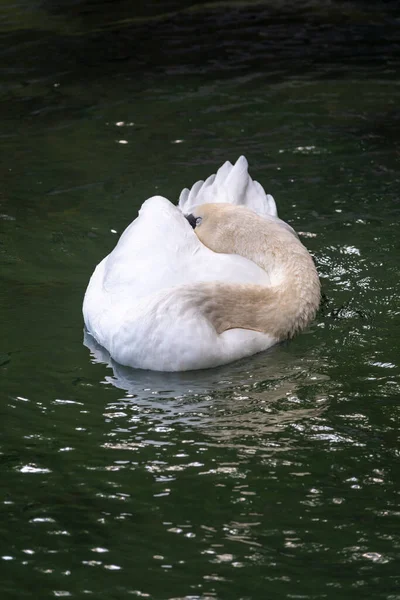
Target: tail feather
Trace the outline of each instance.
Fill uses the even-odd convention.
[[[212,185],[214,182],[216,178],[216,174],[212,174],[214,175],[209,176],[205,181],[203,185],[203,187],[204,189]]]
[[[237,161],[226,178],[225,183],[225,188],[227,193],[232,199],[232,203],[239,204],[246,200],[247,193],[251,179],[248,173],[248,163],[244,156],[241,156]]]
[[[276,205],[274,199],[271,195],[265,193],[264,188],[257,181],[253,181],[248,172],[248,164],[245,157],[241,156],[233,166],[228,160],[222,165],[215,175],[212,175],[204,181],[199,181],[193,185],[190,190],[186,188],[181,192],[179,200],[179,207],[185,214],[189,214],[196,205],[207,203],[213,203],[224,202],[246,206],[258,214],[262,216],[270,215],[276,217],[277,213]]]
[[[188,198],[189,202],[193,203],[200,194],[200,190],[201,190],[204,183],[204,181],[200,180],[193,185],[189,193],[189,197]]]
[[[233,166],[230,161],[226,161],[220,168],[217,172],[216,177],[216,183],[220,186],[223,182],[229,175],[233,167]]]
[[[179,207],[181,208],[187,203],[189,196],[190,191],[188,188],[184,188],[181,193],[180,195],[179,202]]]

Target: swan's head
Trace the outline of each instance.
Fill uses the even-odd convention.
[[[248,241],[249,244],[254,244],[254,226],[259,227],[261,222],[265,221],[255,213],[246,207],[225,203],[216,203],[212,204],[203,204],[193,208],[192,213],[185,216],[197,236],[202,243],[214,252],[225,253],[235,253],[237,244],[239,237],[242,243]]]
[[[250,251],[253,255],[255,250],[264,252],[266,243],[270,252],[276,250],[282,246],[286,247],[294,243],[294,239],[298,242],[297,234],[290,225],[275,217],[267,215],[261,217],[249,208],[228,203],[211,203],[199,205],[193,208],[192,213],[185,216],[196,235],[203,244],[215,252],[226,253],[235,253],[247,255]]]
[[[244,256],[252,255],[256,252],[265,252],[265,245],[268,239],[268,245],[274,245],[285,239],[290,231],[289,239],[294,233],[291,227],[282,221],[271,217],[261,217],[247,207],[221,202],[217,204],[201,204],[193,208],[192,213],[186,217],[200,241],[211,250],[228,254],[240,254]]]

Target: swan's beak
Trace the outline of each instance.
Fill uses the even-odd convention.
[[[185,215],[185,217],[193,229],[195,229],[196,225],[196,219],[193,214],[188,214],[190,215]]]

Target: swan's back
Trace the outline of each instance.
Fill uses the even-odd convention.
[[[224,203],[245,206],[261,216],[268,216],[277,217],[277,211],[274,199],[270,194],[266,194],[261,184],[251,178],[248,172],[248,163],[245,157],[241,156],[233,166],[228,160],[223,164],[217,172],[209,177],[204,181],[200,180],[193,185],[190,190],[186,188],[182,190],[179,200],[179,207],[184,214],[190,214],[195,206],[202,204]]]

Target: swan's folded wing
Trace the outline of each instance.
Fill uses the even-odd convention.
[[[265,192],[262,186],[257,181],[253,181],[248,172],[248,164],[245,157],[241,156],[233,166],[228,160],[223,164],[214,176],[212,175],[204,181],[199,181],[194,184],[191,189],[184,189],[181,193],[179,201],[179,207],[184,214],[190,214],[195,206],[201,204],[223,202],[246,206],[261,216],[270,216],[277,217],[277,212],[276,205],[273,197]]]
[[[268,284],[266,273],[251,261],[237,255],[216,254],[202,244],[180,210],[165,198],[159,196],[151,198],[144,203],[137,218],[123,233],[116,247],[104,261],[102,288],[104,292],[129,301],[138,300],[163,289],[199,281],[210,281],[217,280],[244,283],[258,282]]]
[[[111,292],[118,292],[119,297],[128,293],[131,298],[139,299],[170,285],[176,285],[181,283],[187,260],[195,254],[198,248],[198,240],[189,224],[177,208],[165,198],[157,196],[147,200],[141,207],[138,217],[129,225],[120,238],[117,245],[106,259],[104,275],[104,290]]]

